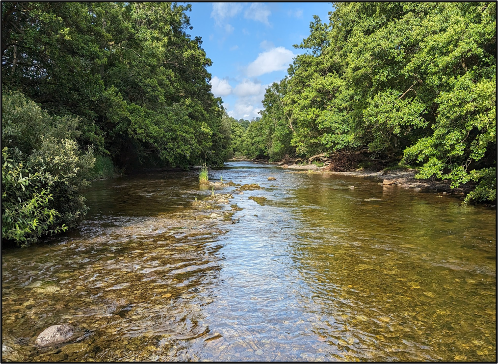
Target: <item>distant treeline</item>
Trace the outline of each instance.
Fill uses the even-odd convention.
[[[264,108],[259,121],[251,123],[248,129],[244,153],[253,158],[257,156],[279,161],[284,155],[306,157],[322,153],[367,153],[372,159],[388,161],[393,165],[417,167],[420,178],[449,179],[453,187],[472,182],[477,187],[466,197],[466,201],[496,201],[496,2],[343,2],[336,3],[327,23],[322,23],[318,17],[310,24],[310,35],[295,47],[308,50],[305,54],[297,56],[288,70],[287,76],[267,89],[263,102]]]

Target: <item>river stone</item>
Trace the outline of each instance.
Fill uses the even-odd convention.
[[[73,328],[70,325],[64,324],[60,325],[54,325],[49,327],[39,334],[35,342],[38,346],[43,347],[57,344],[62,343],[68,340],[73,336],[74,332]]]

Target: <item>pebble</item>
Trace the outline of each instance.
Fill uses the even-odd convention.
[[[39,334],[35,342],[38,346],[43,347],[53,345],[64,342],[68,340],[73,336],[74,332],[72,326],[65,324],[60,325],[53,325],[49,327]]]

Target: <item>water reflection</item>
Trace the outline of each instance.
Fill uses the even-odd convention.
[[[209,338],[212,334],[210,328],[203,324],[203,307],[212,303],[219,276],[222,246],[215,237],[223,232],[217,222],[199,214],[194,216],[179,209],[173,212],[171,206],[161,207],[145,199],[137,199],[126,209],[138,209],[131,217],[114,203],[118,197],[110,187],[104,192],[97,189],[89,194],[93,209],[89,219],[82,227],[80,234],[71,234],[62,238],[60,242],[5,252],[2,261],[2,328],[4,345],[22,350],[16,359],[31,361],[92,360],[100,361],[155,360],[196,360],[188,351],[191,341],[200,337]],[[37,350],[33,345],[35,336],[48,326],[62,322],[69,323],[86,333],[84,341],[66,345],[60,350]],[[139,183],[129,183],[125,188],[139,194],[164,181],[148,179]],[[102,209],[117,209],[115,216],[105,216]]]
[[[4,250],[2,257],[2,319],[3,359],[22,361],[301,361],[496,361],[496,247],[495,212],[479,207],[462,207],[456,199],[412,192],[394,187],[388,190],[370,179],[293,172],[266,165],[241,162],[210,171],[210,179],[260,185],[261,189],[241,191],[234,186],[223,189],[234,196],[222,211],[229,219],[213,217],[210,211],[193,211],[191,201],[211,195],[211,190],[200,190],[196,173],[178,172],[97,182],[87,194],[91,214],[78,231],[52,239],[49,243],[20,250]],[[37,334],[50,325],[66,322],[78,327],[80,338],[58,349],[36,349],[33,344]]]
[[[496,344],[496,288],[496,257],[494,227],[487,210],[463,207],[454,201],[438,204],[430,203],[427,195],[413,195],[406,191],[395,191],[387,197],[375,184],[365,181],[355,190],[342,188],[345,180],[330,180],[328,188],[324,188],[323,178],[311,178],[305,188],[298,189],[295,194],[298,203],[303,206],[313,205],[321,208],[295,209],[296,216],[302,223],[301,240],[293,244],[295,265],[312,292],[312,296],[302,296],[303,302],[309,310],[321,317],[320,323],[314,325],[314,331],[326,339],[331,346],[339,349],[339,353],[333,355],[337,360],[395,361],[467,361],[494,360]],[[475,247],[479,247],[481,253],[477,257]]]

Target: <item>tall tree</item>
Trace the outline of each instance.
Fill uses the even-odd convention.
[[[165,2],[157,3],[30,3],[12,2],[2,4],[2,73],[4,86],[21,91],[53,114],[73,114],[82,117],[80,144],[93,144],[99,153],[110,153],[116,163],[124,167],[136,167],[154,164],[187,166],[202,161],[218,164],[222,162],[225,155],[219,133],[223,133],[221,100],[213,96],[209,82],[211,76],[206,69],[211,63],[201,46],[201,38],[191,38],[187,31],[192,29],[187,14],[191,6]]]
[[[265,95],[262,101],[264,108],[261,112],[262,125],[266,135],[266,153],[270,160],[274,161],[282,159],[287,155],[295,155],[295,149],[291,144],[292,133],[293,129],[292,121],[287,115],[284,106],[284,99],[287,89],[287,79],[283,79],[279,83],[275,82],[266,89]]]
[[[453,188],[471,180],[477,183],[476,191],[468,195],[467,200],[496,200],[496,4],[488,2],[444,3],[369,2],[334,3],[335,10],[331,12],[328,24],[322,23],[317,16],[310,25],[310,35],[295,47],[306,49],[306,53],[297,56],[288,71],[287,91],[283,99],[283,112],[292,128],[291,144],[296,147],[296,154],[307,156],[320,152],[353,151],[368,151],[372,157],[381,157],[386,160],[417,165],[420,170],[419,177],[450,178]],[[275,108],[269,104],[262,114],[270,114]]]

